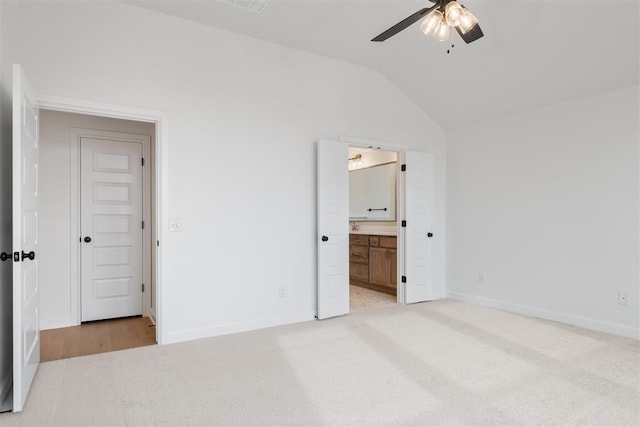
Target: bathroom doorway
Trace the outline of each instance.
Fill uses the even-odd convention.
[[[392,306],[398,304],[398,208],[400,204],[398,152],[386,150],[379,146],[369,145],[365,146],[348,146],[349,192],[349,312],[353,313]]]

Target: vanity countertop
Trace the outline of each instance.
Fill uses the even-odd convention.
[[[349,232],[350,234],[363,235],[369,235],[390,236],[397,236],[397,232],[395,231],[383,231],[361,230],[355,230],[357,231],[350,230]]]

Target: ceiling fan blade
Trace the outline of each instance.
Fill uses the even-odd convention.
[[[412,15],[401,21],[372,39],[371,41],[376,42],[381,42],[395,35],[408,27],[427,15],[431,10],[436,8],[439,5],[437,4],[431,7],[422,9]]]
[[[484,36],[484,35],[478,23],[474,27],[465,34],[463,34],[456,26],[456,29],[461,38],[468,44]]]

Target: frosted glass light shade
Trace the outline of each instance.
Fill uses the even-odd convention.
[[[435,10],[430,12],[423,21],[420,26],[421,31],[426,35],[430,36],[434,36],[441,22],[443,22],[443,14],[439,10]]]
[[[445,21],[442,21],[438,27],[438,28],[435,35],[436,39],[440,41],[450,41],[452,37],[452,33],[453,27],[449,26]]]
[[[446,21],[448,25],[453,27],[458,26],[463,15],[465,11],[461,5],[456,1],[451,1],[446,5],[445,12]]]
[[[471,30],[478,22],[477,18],[470,12],[466,9],[463,9],[464,13],[460,19],[458,26],[459,30],[464,34]]]

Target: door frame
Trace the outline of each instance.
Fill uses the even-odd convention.
[[[397,276],[396,280],[397,286],[397,291],[396,300],[397,304],[405,304],[405,284],[401,281],[402,276],[406,275],[405,254],[405,234],[400,222],[405,216],[405,174],[401,173],[400,167],[396,167],[396,211],[397,261]],[[397,165],[399,166],[405,163],[406,152],[409,148],[405,145],[395,144],[367,139],[363,138],[342,136],[338,139],[347,145],[352,147],[367,148],[397,153]]]
[[[163,230],[168,229],[168,160],[167,156],[168,148],[168,114],[157,110],[125,106],[44,94],[34,94],[39,108],[50,110],[152,123],[155,125],[154,141],[155,145],[155,155],[152,160],[155,166],[153,178],[155,197],[151,222],[152,228],[148,234],[155,232],[157,243],[151,245],[151,250],[155,252],[156,264],[152,267],[155,279],[155,307],[156,341],[161,345],[167,342],[167,334],[163,326],[164,302],[163,278],[166,273],[166,267],[163,261],[163,246],[159,244],[164,240]],[[79,308],[79,303],[75,305]]]
[[[80,325],[82,321],[82,249],[79,239],[81,235],[81,211],[82,207],[81,186],[81,138],[108,139],[114,141],[129,143],[141,143],[143,148],[143,158],[148,159],[142,170],[142,187],[143,197],[142,204],[144,227],[142,231],[142,282],[145,286],[145,291],[142,296],[142,315],[149,317],[154,324],[156,323],[155,314],[152,310],[151,297],[151,282],[152,250],[152,229],[153,225],[151,203],[152,198],[151,177],[151,172],[154,166],[151,157],[151,142],[149,136],[140,134],[79,128],[71,128],[70,196],[71,212],[71,233],[70,237],[71,249],[71,303],[72,317],[76,319],[76,325]]]

